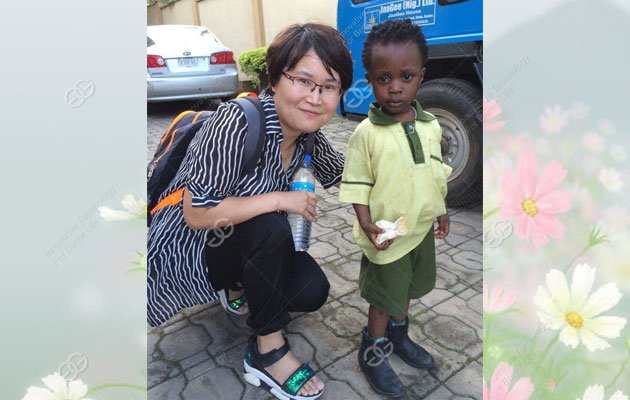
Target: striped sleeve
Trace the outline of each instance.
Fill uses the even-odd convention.
[[[316,179],[321,183],[323,187],[327,189],[340,181],[342,175],[344,163],[344,155],[334,149],[324,134],[319,130],[315,132],[315,139],[313,153],[313,159],[312,163]]]
[[[232,102],[220,105],[214,116],[205,122],[190,145],[187,156],[188,167],[188,174],[185,185],[192,196],[192,207],[205,207],[216,206],[226,197],[230,196],[231,191],[239,181],[243,158],[243,149],[247,127],[246,117],[240,108]]]
[[[371,164],[371,160],[367,137],[368,132],[363,124],[360,124],[351,137],[348,144],[347,158],[343,173],[339,194],[339,201],[346,203],[361,204],[368,205],[371,191],[375,181]]]

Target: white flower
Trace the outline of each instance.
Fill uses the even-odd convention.
[[[601,136],[594,132],[589,132],[584,134],[582,138],[582,144],[585,148],[591,152],[596,153],[602,153],[606,147],[604,139]]]
[[[66,381],[59,373],[55,372],[54,374],[46,376],[42,380],[46,387],[45,388],[32,386],[27,389],[27,393],[21,400],[90,400],[89,398],[83,397],[86,395],[88,388],[81,380]]]
[[[587,388],[582,398],[577,400],[604,400],[604,387],[601,385],[592,385]],[[609,400],[628,400],[628,397],[623,394],[621,390],[617,390],[610,398]]]
[[[615,132],[615,127],[610,121],[606,120],[601,120],[599,121],[598,122],[598,130],[607,135],[611,134]]]
[[[541,129],[546,133],[550,135],[558,134],[565,126],[568,121],[568,113],[559,106],[555,106],[553,107],[547,107],[543,115],[541,115],[539,121]]]
[[[611,145],[609,152],[612,159],[619,162],[623,162],[626,161],[627,157],[627,153],[624,147],[620,145],[614,144],[616,145]]]
[[[598,178],[605,188],[610,191],[620,191],[623,187],[623,181],[620,173],[616,168],[612,168],[602,167],[598,175]]]
[[[611,346],[601,337],[612,339],[618,337],[626,322],[626,318],[611,316],[597,316],[613,307],[619,302],[621,295],[615,283],[609,283],[602,286],[589,296],[595,276],[595,269],[585,264],[578,264],[573,273],[570,289],[564,274],[560,271],[552,268],[546,276],[546,288],[540,285],[533,300],[538,309],[537,313],[542,323],[549,328],[555,330],[561,329],[559,339],[563,344],[575,349],[581,341],[590,352]]]
[[[588,114],[589,108],[585,103],[581,102],[575,102],[577,103],[573,103],[571,108],[569,112],[571,116],[575,119],[582,119]]]
[[[142,199],[136,200],[130,193],[122,199],[121,203],[125,210],[116,210],[103,206],[99,207],[100,216],[106,221],[127,221],[146,217],[147,203]]]

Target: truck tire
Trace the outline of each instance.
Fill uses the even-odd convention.
[[[454,169],[448,179],[448,189],[447,202],[448,206],[461,206],[468,205],[478,202],[482,196],[481,186],[482,178],[482,93],[477,87],[470,83],[460,79],[448,78],[444,79],[435,79],[422,84],[416,97],[424,110],[436,116],[442,128],[442,159]]]

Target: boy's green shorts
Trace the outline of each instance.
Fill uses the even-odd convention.
[[[405,308],[408,299],[417,299],[428,293],[434,288],[436,280],[436,266],[435,239],[431,228],[421,243],[414,249],[401,258],[391,263],[381,265],[372,263],[363,255],[361,261],[359,284],[361,296],[371,305],[394,316],[401,316],[405,314]]]

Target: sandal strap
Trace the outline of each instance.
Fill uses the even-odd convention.
[[[266,368],[278,361],[288,353],[290,349],[289,343],[286,337],[283,335],[284,340],[284,344],[280,348],[272,350],[264,354],[260,354],[257,347],[256,341],[254,341],[255,346],[256,354],[255,353],[256,361],[264,368]]]
[[[296,395],[298,392],[315,374],[312,368],[306,363],[304,363],[283,383],[282,388],[284,391],[292,395]]]
[[[234,310],[239,310],[247,300],[247,296],[245,292],[239,297],[235,299],[231,300],[229,300],[229,293],[226,289],[226,299],[228,299],[227,303],[228,303],[229,307],[233,309]]]

